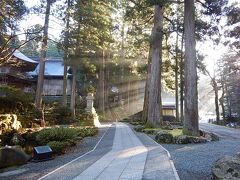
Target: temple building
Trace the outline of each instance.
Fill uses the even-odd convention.
[[[16,49],[12,56],[4,65],[0,66],[0,85],[7,85],[22,89],[25,92],[34,92],[36,82],[32,77],[29,72],[34,71],[38,64],[38,62],[31,59],[26,56]]]

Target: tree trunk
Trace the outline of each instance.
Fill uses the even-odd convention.
[[[227,102],[228,114],[228,118],[230,118],[231,120],[232,116],[231,103],[230,92],[228,91],[228,87],[226,84],[226,90],[227,94],[226,98]]]
[[[162,110],[161,103],[161,68],[162,44],[162,40],[163,32],[162,34],[163,24],[163,10],[161,6],[159,5],[155,5],[154,18],[154,26],[152,30],[151,41],[152,48],[151,63],[151,74],[149,86],[148,117],[147,122],[154,125],[155,126],[160,126],[160,124],[162,117],[162,113],[161,108]]]
[[[64,40],[65,49],[64,56],[64,67],[63,84],[63,95],[62,104],[63,106],[67,106],[67,78],[68,80],[67,73],[67,62],[68,54],[69,42],[68,37],[69,39],[69,29],[70,13],[69,15],[70,1],[72,0],[68,0],[67,3],[67,7],[66,24],[66,30]]]
[[[196,52],[195,45],[196,47],[195,38],[195,20],[194,15],[195,17],[194,1],[192,0],[184,0],[184,5],[185,9],[184,14],[184,18],[185,40],[185,86],[184,117],[184,125],[183,130],[184,134],[199,136],[199,132],[198,111],[198,103],[197,82],[197,75],[196,56]]]
[[[76,117],[75,109],[76,103],[76,78],[77,68],[74,66],[72,66],[72,82],[71,97],[71,102],[70,107],[72,114],[72,118],[75,119]]]
[[[105,64],[105,80],[104,79],[105,85],[104,95],[105,99],[104,97],[105,103],[105,110],[108,109],[109,109],[109,92],[110,86],[109,82],[110,76],[110,70],[108,65],[106,65],[107,64],[109,64],[111,58],[111,54],[109,51],[106,56]]]
[[[63,97],[62,101],[62,105],[66,107],[67,105],[67,78],[68,80],[67,71],[67,66],[64,61],[64,68],[63,83],[63,95],[62,99]]]
[[[178,58],[178,36],[179,38],[178,33],[178,17],[177,18],[177,28],[176,41],[175,52],[176,50],[175,65],[175,97],[176,113],[176,121],[179,121],[179,97],[178,82],[178,65],[179,67]],[[178,13],[177,15],[178,16]]]
[[[145,122],[146,123],[147,122],[148,112],[149,95],[149,87],[151,71],[151,55],[152,53],[151,46],[150,44],[149,53],[147,68],[147,76],[145,86],[144,100],[143,109],[142,119],[144,123]]]
[[[47,3],[45,18],[44,29],[43,36],[43,40],[41,50],[41,56],[39,64],[39,70],[37,86],[35,101],[36,108],[37,107],[40,111],[42,108],[42,96],[43,92],[44,78],[45,65],[46,57],[47,48],[48,34],[49,20],[50,12],[51,2],[48,0]],[[45,122],[42,123],[45,124]]]
[[[222,95],[219,101],[220,101],[220,104],[222,109],[222,113],[224,124],[225,122],[225,116],[226,118],[225,111],[224,101],[225,91],[224,83],[221,79],[222,89]]]
[[[180,65],[180,109],[181,118],[180,120],[182,124],[184,120],[184,76],[183,78],[184,70],[183,54],[183,49],[184,35],[184,31],[182,34],[181,49]]]
[[[131,110],[130,105],[131,102],[130,101],[131,95],[130,97],[131,88],[131,84],[130,77],[128,77],[127,86],[128,86],[127,89],[127,106],[128,112],[129,114]]]
[[[125,80],[125,75],[124,71],[125,67],[124,68],[125,64],[125,56],[124,41],[124,36],[125,22],[123,17],[123,23],[121,31],[121,45],[120,60],[121,75],[120,79],[121,77],[120,84],[120,95],[119,99],[122,100],[126,99],[127,95],[125,95],[126,93],[127,87],[126,83],[127,83]]]
[[[219,101],[218,94],[218,90],[217,83],[215,79],[215,78],[211,81],[213,82],[213,86],[215,97],[215,104],[216,118],[217,124],[219,124],[220,120],[219,110],[219,106],[218,101]]]
[[[99,63],[100,63],[99,66],[100,68],[99,73],[98,90],[98,106],[99,112],[100,110],[103,114],[105,110],[105,105],[104,101],[105,97],[104,98],[105,92],[104,94],[105,86],[105,81],[104,83],[105,77],[105,56],[104,51],[103,49],[102,56],[101,58],[100,56]]]

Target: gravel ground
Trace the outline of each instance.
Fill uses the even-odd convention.
[[[206,128],[201,127],[211,132],[222,134],[219,136],[221,137],[219,141],[210,142],[202,144],[189,144],[185,145],[171,144],[160,144],[168,150],[171,155],[173,161],[176,169],[181,180],[212,180],[211,169],[214,162],[226,155],[234,155],[238,152],[240,152],[240,131],[236,131],[235,129],[231,129],[208,124]],[[148,136],[154,139],[155,135],[150,135]],[[128,126],[133,127],[132,124]],[[140,133],[135,133],[138,134]]]
[[[97,136],[91,137],[84,138],[84,139],[71,149],[68,150],[68,153],[64,154],[65,155],[58,156],[54,159],[53,160],[36,163],[31,162],[22,166],[14,168],[5,169],[4,173],[0,173],[0,179],[8,180],[12,179],[19,180],[28,180],[37,179],[61,166],[78,157],[93,149],[94,147],[102,136],[107,130],[109,128],[99,128],[99,132]],[[105,153],[110,150],[111,146],[112,146],[111,141],[108,140],[108,144],[104,147],[107,149]],[[15,172],[18,173],[14,175]],[[7,173],[6,175],[6,171],[8,171]]]
[[[240,141],[235,139],[221,139],[220,141],[210,142],[203,144],[194,144],[182,145],[166,144],[162,144],[170,153],[178,173],[181,180],[208,180],[212,179],[211,174],[211,168],[214,162],[225,155],[233,155],[240,151]]]

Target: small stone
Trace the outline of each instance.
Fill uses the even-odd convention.
[[[200,136],[205,138],[209,141],[219,141],[219,137],[215,134],[213,133],[207,132],[200,130]]]
[[[240,153],[239,151],[236,155],[236,157],[240,159]]]
[[[219,141],[219,136],[215,135],[217,134],[211,133],[210,134],[213,142],[214,141]]]
[[[157,132],[153,129],[144,129],[143,132],[147,134],[155,134]]]
[[[188,136],[184,135],[180,135],[175,137],[174,138],[174,143],[179,144],[186,144],[190,143],[189,140]]]
[[[134,130],[138,132],[143,132],[144,127],[142,125],[138,125],[134,127]]]
[[[159,143],[172,143],[173,142],[173,138],[172,134],[171,134],[167,132],[158,132],[155,137],[155,140]]]
[[[240,178],[240,159],[236,157],[228,156],[226,156],[222,158],[215,162],[212,169],[213,179],[216,180],[239,180]]]
[[[30,156],[29,156],[20,149],[19,148],[9,147],[3,147],[5,148],[0,148],[0,155],[1,153],[0,160],[0,168],[2,168],[10,166],[19,165],[27,163],[27,162],[30,158]]]
[[[189,142],[192,143],[196,143],[194,144],[199,143],[206,143],[207,141],[207,139],[203,137],[202,137],[188,136]]]

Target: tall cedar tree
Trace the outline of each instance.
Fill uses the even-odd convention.
[[[184,8],[185,6],[184,15],[184,19],[185,41],[185,87],[184,116],[184,125],[183,130],[184,134],[192,135],[197,136],[199,135],[199,131],[198,110],[198,103],[197,82],[197,72],[196,55],[196,51],[195,46],[196,48],[195,35],[195,10],[194,1],[192,0],[184,0]]]

